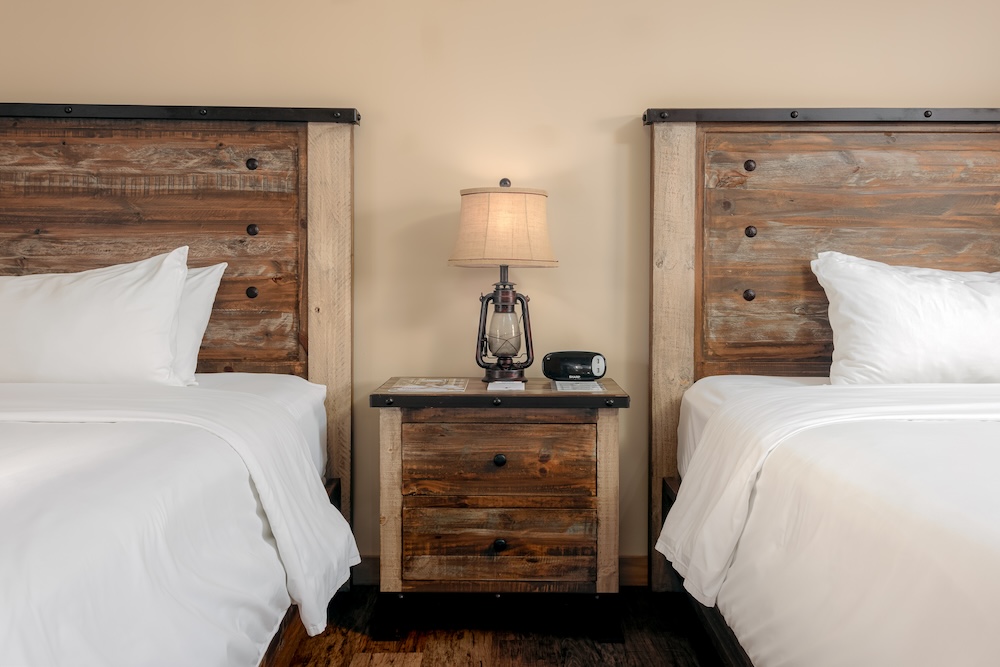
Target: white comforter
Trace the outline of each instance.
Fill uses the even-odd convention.
[[[729,401],[709,420],[656,546],[685,578],[684,587],[704,605],[717,604],[756,665],[986,665],[996,656],[990,639],[1000,623],[995,607],[1000,591],[1000,490],[994,475],[1000,467],[1000,385],[909,385],[905,386],[827,386],[764,390]]]
[[[325,629],[327,604],[360,559],[348,524],[326,497],[308,454],[305,439],[289,414],[275,403],[247,394],[188,387],[0,384],[0,665],[254,665],[259,660],[290,601],[295,603],[310,635]]]

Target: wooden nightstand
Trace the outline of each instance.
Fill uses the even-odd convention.
[[[480,378],[469,378],[466,391],[449,393],[391,391],[399,378],[392,378],[370,395],[370,406],[380,408],[380,589],[383,593],[416,591],[617,593],[618,589],[619,513],[618,410],[629,406],[629,397],[612,379],[602,378],[603,393],[557,392],[549,379],[530,379],[523,391],[490,392]]]

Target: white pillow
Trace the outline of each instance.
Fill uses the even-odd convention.
[[[132,263],[117,265],[76,273],[0,277],[0,382],[153,383],[179,386],[183,384],[173,370],[177,315],[187,271],[186,262],[188,249],[186,245],[169,253]]]
[[[195,373],[200,347],[211,316],[214,303],[223,273],[227,267],[227,263],[220,263],[213,266],[189,269],[180,301],[176,343],[176,354],[173,367],[176,374],[185,385],[196,385]]]
[[[828,296],[834,348],[830,376],[831,384],[894,383],[971,383],[1000,382],[1000,273],[958,272],[912,267],[893,266],[836,252],[821,252],[810,266]]]

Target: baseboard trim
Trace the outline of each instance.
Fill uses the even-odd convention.
[[[648,556],[620,556],[619,561],[619,580],[620,586],[637,587],[645,587],[649,584],[648,561]],[[358,585],[379,585],[379,556],[375,556],[364,556],[361,563],[352,569],[352,583]]]

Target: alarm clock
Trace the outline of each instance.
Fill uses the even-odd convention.
[[[604,376],[606,369],[606,362],[604,356],[598,353],[583,351],[560,351],[546,354],[543,358],[542,363],[543,374],[550,379],[558,381],[594,381]]]

